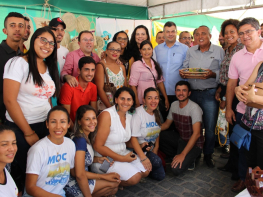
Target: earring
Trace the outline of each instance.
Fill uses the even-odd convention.
[[[83,130],[81,129],[81,125],[79,125],[79,129],[80,133],[83,133]]]
[[[143,107],[145,110],[146,112],[148,108],[147,109],[147,105],[145,105]]]
[[[117,103],[116,105],[116,111],[118,112],[119,111],[119,107]]]

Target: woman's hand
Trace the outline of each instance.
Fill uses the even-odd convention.
[[[215,95],[215,99],[218,101],[220,101],[220,99],[221,87],[217,89]]]
[[[121,182],[120,177],[121,176],[117,173],[113,172],[111,173],[103,174],[102,177],[103,179],[111,182],[119,182],[120,183]]]
[[[244,96],[244,95],[248,95],[248,92],[244,91],[244,90],[248,89],[248,87],[244,85],[241,85],[235,88],[235,92],[236,96],[240,102],[242,102],[246,103],[247,101],[247,100]]]
[[[141,162],[146,170],[149,171],[153,170],[152,169],[152,165],[149,159],[145,156],[145,157],[148,159],[144,160],[145,158],[140,159],[145,161]]]
[[[30,146],[34,145],[38,140],[39,142],[39,138],[37,134],[35,132],[33,135],[26,137],[25,138],[25,139]]]
[[[137,158],[136,154],[135,154],[131,152],[130,152],[124,156],[123,157],[123,162],[131,162],[137,159]]]
[[[109,163],[110,163],[110,166],[112,166],[114,162],[115,161],[109,162],[111,161],[106,157],[97,157],[97,162],[102,164],[104,161],[105,160]]]
[[[167,97],[165,100],[165,106],[167,112],[169,109],[169,102]]]
[[[255,85],[254,83],[249,91],[247,91],[248,96],[247,94],[246,98],[245,96],[246,100],[245,104],[252,103],[256,102],[254,101],[255,99],[254,100],[255,96]]]
[[[143,148],[148,145],[148,142],[142,142],[144,143],[140,144],[141,148]],[[151,149],[151,147],[147,147],[146,150],[146,151],[150,151]]]

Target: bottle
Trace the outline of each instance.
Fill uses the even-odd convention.
[[[113,100],[113,96],[111,92],[106,92],[107,97],[109,101],[112,106],[114,105]]]

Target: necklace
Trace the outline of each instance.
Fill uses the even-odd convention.
[[[59,153],[61,150],[62,147],[60,145],[58,145],[60,148],[59,150],[57,148],[56,145],[53,145],[57,153],[56,160],[58,162],[61,160],[61,155],[59,155]],[[51,140],[50,137],[48,136],[48,138],[54,144]],[[60,156],[60,157],[59,156]],[[59,157],[59,158],[58,157]]]

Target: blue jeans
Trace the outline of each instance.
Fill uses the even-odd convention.
[[[205,141],[203,151],[204,154],[211,154],[214,152],[215,138],[215,130],[218,113],[218,103],[215,99],[215,96],[216,88],[212,89],[210,89],[202,91],[198,91],[192,90],[191,92],[190,99],[196,103],[200,106],[203,112],[203,122],[205,130]]]
[[[238,172],[239,178],[243,181],[245,181],[247,169],[248,168],[247,164],[246,155],[246,150],[242,145],[240,149],[238,149],[239,158],[238,159]],[[243,115],[244,114],[242,114],[238,112],[236,112],[236,124],[240,124],[241,123],[241,119]]]
[[[159,156],[152,152],[153,151],[148,151],[146,155],[149,159],[152,165],[152,170],[149,175],[149,177],[151,177],[153,179],[160,181],[164,179],[165,177],[165,173],[162,163],[162,161]]]

